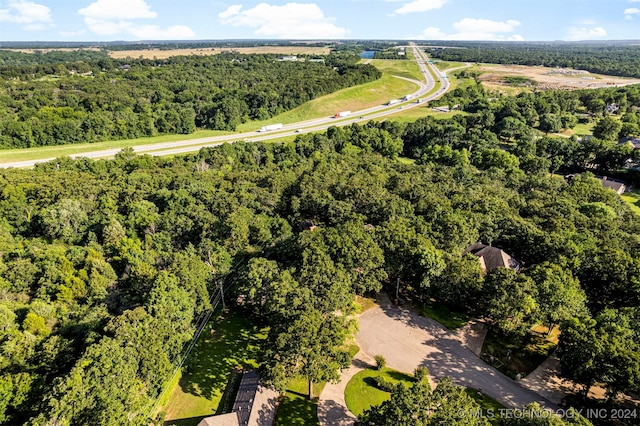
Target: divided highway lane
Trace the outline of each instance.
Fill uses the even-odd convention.
[[[326,117],[308,120],[284,125],[282,129],[272,132],[261,133],[249,132],[212,137],[137,146],[132,147],[135,153],[157,156],[182,154],[197,151],[204,147],[210,147],[241,140],[250,142],[270,140],[298,134],[325,130],[332,126],[345,126],[357,122],[361,122],[397,113],[399,109],[407,109],[422,106],[422,104],[416,103],[416,99],[427,101],[437,98],[449,90],[450,84],[443,74],[430,62],[427,56],[413,43],[410,45],[425,81],[421,81],[400,77],[399,78],[413,82],[420,88],[411,95],[411,99],[393,106],[381,105],[353,112],[349,118],[339,119],[332,117]],[[123,148],[113,148],[104,150],[88,152],[71,155],[70,158],[78,158],[82,157],[94,159],[103,158],[110,158],[116,155]],[[0,163],[1,168],[25,168],[32,167],[37,163],[49,162],[56,159],[54,157],[45,159]],[[434,74],[441,86],[437,91],[428,95],[427,94],[435,89],[437,84]]]

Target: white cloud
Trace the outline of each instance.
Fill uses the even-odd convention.
[[[162,28],[156,25],[142,24],[133,21],[139,19],[157,19],[157,14],[145,0],[97,0],[85,8],[78,9],[78,13],[84,17],[85,25],[94,33],[105,36],[113,36],[121,34],[127,34],[139,39],[186,39],[195,37],[194,31],[189,27],[182,25],[178,25]]]
[[[607,37],[607,31],[602,27],[573,27],[569,29],[568,40],[576,41],[583,40],[591,40],[599,38]]]
[[[629,20],[633,20],[634,19],[634,15],[640,15],[640,9],[636,8],[628,8],[624,10],[625,19]]]
[[[158,14],[151,10],[151,7],[143,0],[96,0],[95,2],[86,7],[79,10],[78,13],[88,18],[105,21],[116,20],[129,20],[143,18],[156,18]]]
[[[494,21],[485,19],[466,18],[454,23],[453,28],[458,32],[448,34],[435,27],[427,27],[418,37],[409,37],[413,39],[442,40],[492,40],[515,41],[523,41],[524,39],[521,35],[515,34],[508,34],[515,32],[517,27],[521,26],[521,22],[515,20],[499,21]]]
[[[23,25],[23,29],[32,31],[43,30],[51,27],[51,21],[50,8],[44,5],[25,0],[14,0],[8,2],[6,8],[0,9],[0,22],[5,22],[19,24]]]
[[[333,18],[326,17],[321,9],[315,4],[289,3],[282,5],[272,5],[265,3],[260,3],[254,7],[243,11],[241,5],[232,5],[218,15],[224,25],[229,25],[237,27],[244,27],[255,28],[254,34],[268,37],[290,39],[316,39],[321,38],[331,39],[342,38],[348,34],[348,30],[335,25]]]
[[[405,4],[399,8],[394,11],[395,14],[403,14],[423,12],[436,9],[440,9],[446,4],[450,2],[450,0],[415,0]],[[397,0],[390,0],[395,1]]]

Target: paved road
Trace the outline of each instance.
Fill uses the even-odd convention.
[[[411,374],[417,366],[427,366],[432,377],[439,378],[447,376],[451,377],[454,383],[479,389],[507,407],[522,407],[533,401],[537,401],[550,408],[557,408],[554,404],[535,393],[524,388],[478,358],[453,334],[434,320],[422,317],[409,310],[392,305],[385,295],[381,303],[363,314],[359,319],[359,331],[357,335],[357,342],[363,352],[371,357],[379,354],[385,357],[389,367]]]
[[[409,109],[423,105],[415,102],[418,98],[426,102],[441,96],[450,88],[449,82],[437,68],[429,62],[427,56],[414,44],[410,44],[425,81],[421,81],[403,78],[417,84],[418,90],[411,94],[411,99],[392,106],[380,105],[354,112],[348,117],[344,119],[336,119],[332,117],[325,117],[284,125],[282,129],[275,132],[267,132],[263,133],[249,132],[213,137],[155,144],[136,146],[132,149],[137,153],[144,153],[155,156],[180,154],[197,151],[204,147],[209,147],[240,140],[252,142],[280,138],[301,133],[313,132],[325,130],[331,126],[345,126],[357,122],[365,122],[369,120],[397,113],[399,109]],[[82,153],[71,155],[71,158],[110,158],[119,152],[121,148]],[[0,158],[0,168],[17,167],[31,167],[37,163],[52,161],[55,157],[43,159],[13,162],[3,162]],[[441,84],[440,89],[428,95],[436,86],[435,76]]]
[[[342,372],[340,382],[326,384],[319,398],[317,414],[319,422],[321,426],[351,426],[355,422],[356,416],[348,410],[345,400],[345,390],[348,383],[355,374],[376,364],[374,361],[361,351],[356,354],[353,360],[350,367]]]

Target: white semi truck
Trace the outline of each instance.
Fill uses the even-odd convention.
[[[260,132],[265,132],[277,130],[281,129],[283,126],[283,124],[279,123],[277,124],[267,125],[262,127],[257,131]]]

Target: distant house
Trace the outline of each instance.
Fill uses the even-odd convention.
[[[470,253],[479,258],[482,271],[486,273],[491,271],[499,267],[502,267],[513,270],[517,272],[522,268],[522,263],[517,260],[499,248],[484,244],[480,242],[478,242],[465,249],[464,253]]]
[[[279,59],[279,61],[289,61],[294,62],[298,60],[297,56],[293,55],[289,56],[284,56]]]
[[[640,138],[634,138],[628,137],[630,138],[625,138],[620,140],[620,145],[628,144],[635,150],[640,150]]]
[[[620,195],[624,193],[626,191],[627,187],[625,183],[621,181],[610,179],[605,176],[603,177],[597,177],[602,183],[605,188],[608,188],[613,190],[616,192]]]
[[[614,179],[611,179],[606,176],[595,176],[595,178],[601,181],[602,185],[606,188],[611,189],[621,195],[627,190],[627,185],[625,182]],[[577,177],[581,174],[571,174],[565,176],[565,180],[570,183]]]

